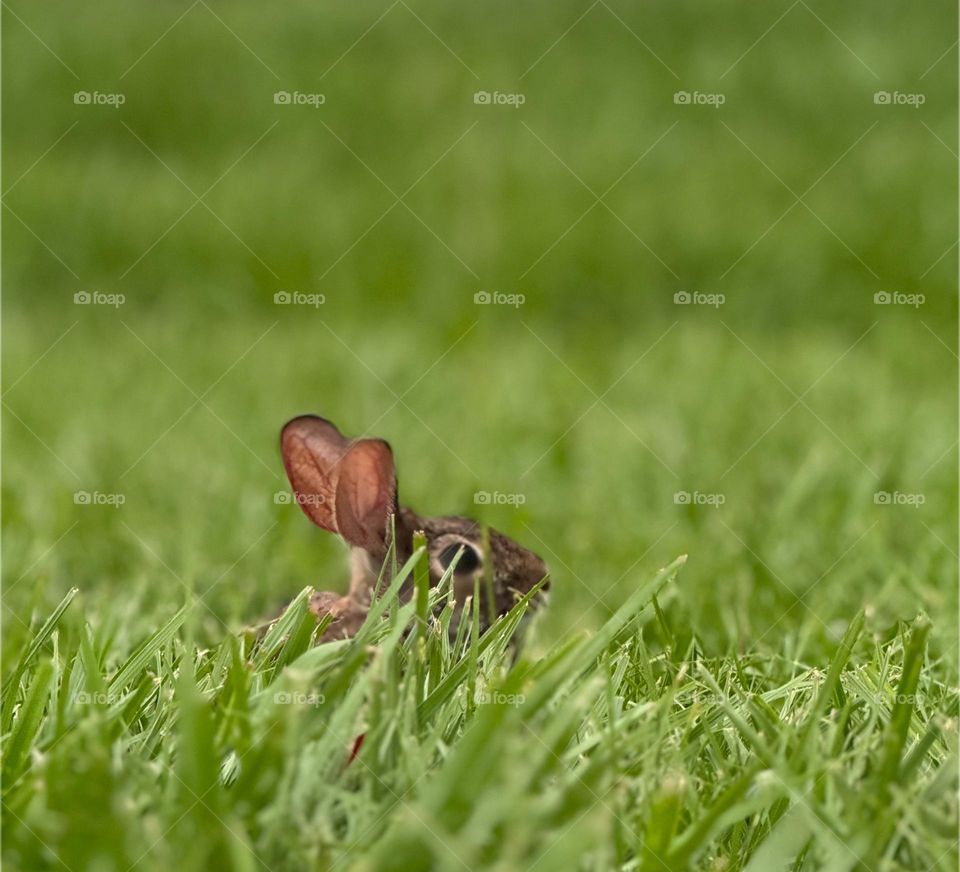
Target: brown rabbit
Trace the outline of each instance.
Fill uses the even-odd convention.
[[[422,517],[397,503],[397,482],[391,447],[383,439],[346,439],[330,421],[312,414],[291,419],[281,431],[281,447],[284,465],[298,504],[317,526],[340,535],[352,547],[349,591],[345,596],[330,592],[316,592],[311,599],[311,609],[319,618],[329,614],[334,618],[323,639],[351,638],[361,626],[370,607],[379,574],[388,552],[392,514],[396,536],[397,566],[401,565],[411,556],[413,533],[421,529],[426,534],[431,582],[435,586],[462,546],[463,550],[453,576],[454,598],[459,606],[474,592],[474,578],[485,570],[481,525],[464,517]],[[492,561],[493,609],[498,616],[509,611],[519,595],[526,593],[549,573],[542,559],[491,528],[488,559]],[[480,610],[481,630],[485,628],[488,608],[485,602]],[[405,585],[399,596],[408,601],[413,586]]]

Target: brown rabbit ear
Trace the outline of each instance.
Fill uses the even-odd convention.
[[[382,559],[386,549],[389,516],[397,513],[397,484],[392,452],[388,443],[378,439],[361,439],[351,445],[339,468],[339,476],[336,486],[336,522],[341,536],[351,544],[362,548]]]
[[[343,461],[352,447],[331,422],[317,416],[305,415],[291,420],[283,428],[281,434],[281,447],[284,466],[298,503],[306,515],[316,524],[322,528],[335,533],[339,532],[335,511],[337,487]]]

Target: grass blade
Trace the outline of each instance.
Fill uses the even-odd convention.
[[[44,659],[40,664],[35,673],[18,716],[15,720],[12,733],[6,744],[3,767],[3,784],[5,792],[11,788],[20,774],[42,722],[45,707],[50,694],[54,670],[52,662]]]

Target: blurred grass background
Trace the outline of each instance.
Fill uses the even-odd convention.
[[[308,583],[335,588],[345,581],[342,547],[272,496],[285,487],[275,439],[286,418],[311,410],[332,418],[346,433],[375,432],[395,446],[402,498],[422,512],[478,515],[546,557],[557,580],[543,632],[555,637],[602,620],[641,577],[685,551],[691,559],[666,608],[708,651],[786,649],[796,658],[824,656],[856,610],[866,604],[877,628],[925,610],[934,616],[933,650],[944,680],[955,679],[956,551],[956,8],[951,4],[825,4],[564,3],[263,5],[201,3],[5,5],[4,513],[6,653],[23,646],[30,620],[79,585],[87,618],[131,639],[174,612],[188,585],[204,596],[210,637],[260,618]],[[75,506],[76,490],[125,494],[122,508]],[[474,505],[477,490],[524,494],[523,507]],[[923,494],[921,507],[875,505],[876,491]],[[475,91],[523,94],[522,107],[475,104]],[[676,491],[723,494],[722,507],[675,504]],[[676,91],[723,94],[721,107],[675,104]],[[274,305],[282,291],[325,295],[322,307]],[[923,106],[875,104],[875,91],[924,94]],[[522,307],[474,305],[481,291],[524,295]],[[76,91],[124,94],[123,106],[75,104]],[[320,107],[275,104],[276,91],[325,95]],[[123,306],[74,305],[74,293],[123,294]],[[724,295],[723,306],[675,305],[679,292]],[[874,304],[881,292],[924,295],[920,307]]]

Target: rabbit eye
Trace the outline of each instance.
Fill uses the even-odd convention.
[[[480,559],[476,550],[466,543],[462,543],[463,551],[455,571],[458,574],[473,572],[480,564]],[[440,554],[438,560],[445,571],[453,561],[458,551],[461,547],[461,543],[456,543],[446,547]]]

